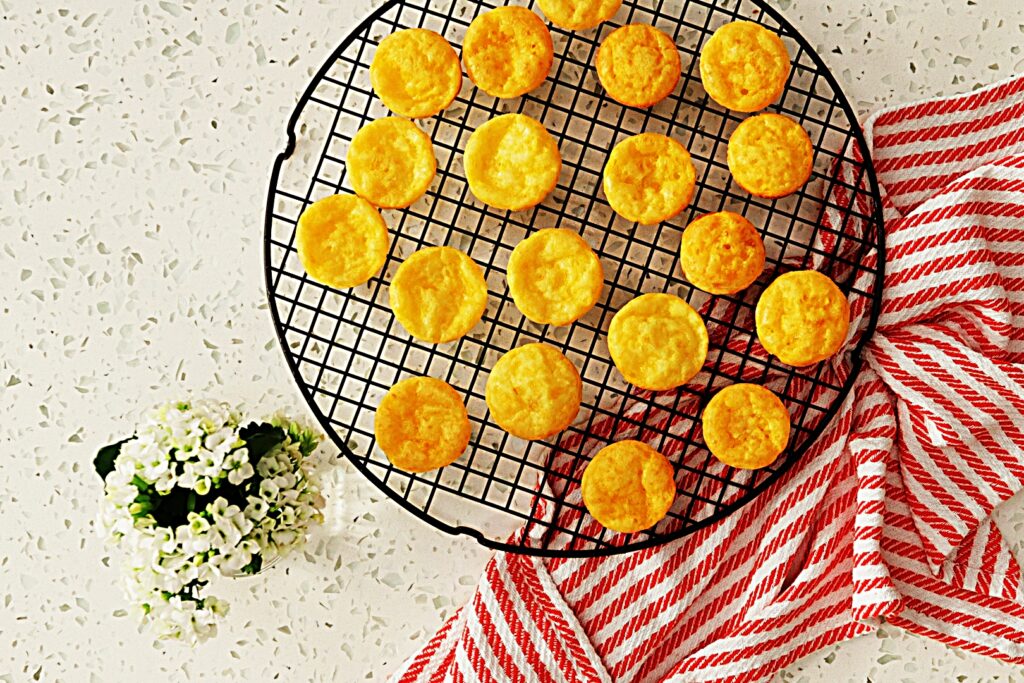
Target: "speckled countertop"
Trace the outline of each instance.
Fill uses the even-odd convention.
[[[234,609],[218,639],[194,651],[155,643],[128,618],[103,546],[92,531],[99,486],[90,464],[95,447],[125,432],[144,404],[192,392],[267,410],[282,407],[304,415],[265,310],[260,247],[267,176],[295,100],[335,44],[374,3],[364,0],[250,2],[246,1],[0,0],[0,466],[0,681],[348,681],[381,679],[468,596],[489,553],[468,540],[440,535],[383,498],[345,464],[337,470],[331,526],[319,532],[304,557],[293,557],[260,577],[233,582],[223,590]],[[774,0],[826,57],[862,115],[882,104],[966,90],[1024,70],[1024,4],[1019,0],[952,0],[921,2]],[[820,652],[784,671],[785,681],[1024,681],[1022,670],[889,628]],[[1016,499],[998,513],[1011,540],[1024,541],[1024,506]]]

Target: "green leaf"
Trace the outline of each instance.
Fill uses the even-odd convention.
[[[242,573],[247,574],[255,574],[261,570],[263,561],[261,554],[254,554],[250,562],[241,569]]]
[[[254,422],[239,430],[239,435],[246,445],[251,463],[255,464],[265,455],[285,441],[286,437],[284,430],[268,423],[258,424]]]
[[[289,427],[289,435],[291,439],[299,444],[300,451],[303,457],[308,457],[316,450],[320,440],[317,434],[309,430],[304,429],[296,423],[292,423]]]
[[[195,495],[193,491],[176,486],[165,495],[155,497],[152,502],[153,506],[150,513],[159,526],[171,528],[187,523],[188,501],[190,495]]]
[[[205,495],[199,495],[194,490],[176,486],[164,496],[153,496],[150,514],[159,526],[171,528],[187,524],[189,512],[204,511],[208,505],[219,497],[225,498],[229,504],[233,504],[243,508],[246,504],[245,495],[241,488],[231,484],[226,479]]]
[[[100,477],[105,480],[106,476],[115,469],[115,462],[120,452],[121,446],[125,443],[135,438],[133,435],[118,442],[104,447],[99,450],[93,462],[96,470]]]

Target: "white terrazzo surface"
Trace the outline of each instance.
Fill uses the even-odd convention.
[[[261,576],[224,587],[234,609],[218,639],[194,651],[152,642],[127,616],[102,544],[92,534],[99,486],[90,464],[96,446],[126,432],[144,405],[192,392],[268,410],[281,406],[303,415],[264,306],[260,244],[267,176],[296,97],[336,43],[373,4],[367,0],[275,2],[76,0],[0,0],[0,421],[0,681],[379,681],[469,595],[489,553],[467,540],[449,538],[426,527],[377,493],[346,465],[338,467],[333,526],[320,532],[304,557],[294,557]],[[881,104],[970,89],[1024,70],[1024,4],[1019,0],[953,0],[918,2],[775,0],[829,61],[862,114]],[[810,656],[781,674],[785,681],[1023,681],[1022,669],[971,655],[889,628]],[[1013,539],[1024,540],[1024,505],[1010,503],[999,516]]]

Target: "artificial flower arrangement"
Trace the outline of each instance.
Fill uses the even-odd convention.
[[[206,401],[170,403],[157,408],[130,438],[101,449],[95,460],[96,470],[103,479],[105,493],[99,517],[100,527],[122,556],[126,595],[141,618],[160,638],[182,640],[194,645],[215,635],[218,621],[227,612],[227,604],[204,590],[214,577],[254,574],[271,561],[303,545],[312,524],[322,521],[317,464],[312,456],[320,436],[291,421],[279,418],[243,425],[238,415],[223,404]]]

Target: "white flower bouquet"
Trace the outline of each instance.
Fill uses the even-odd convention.
[[[321,521],[322,502],[313,454],[320,437],[288,420],[277,419],[240,426],[239,416],[221,403],[193,401],[167,404],[157,408],[130,438],[99,450],[94,465],[104,481],[105,494],[98,521],[103,531],[122,556],[126,594],[143,622],[152,627],[160,638],[182,640],[194,645],[215,635],[218,619],[228,612],[226,603],[203,591],[214,577],[254,574],[271,561],[302,545],[312,524]]]

